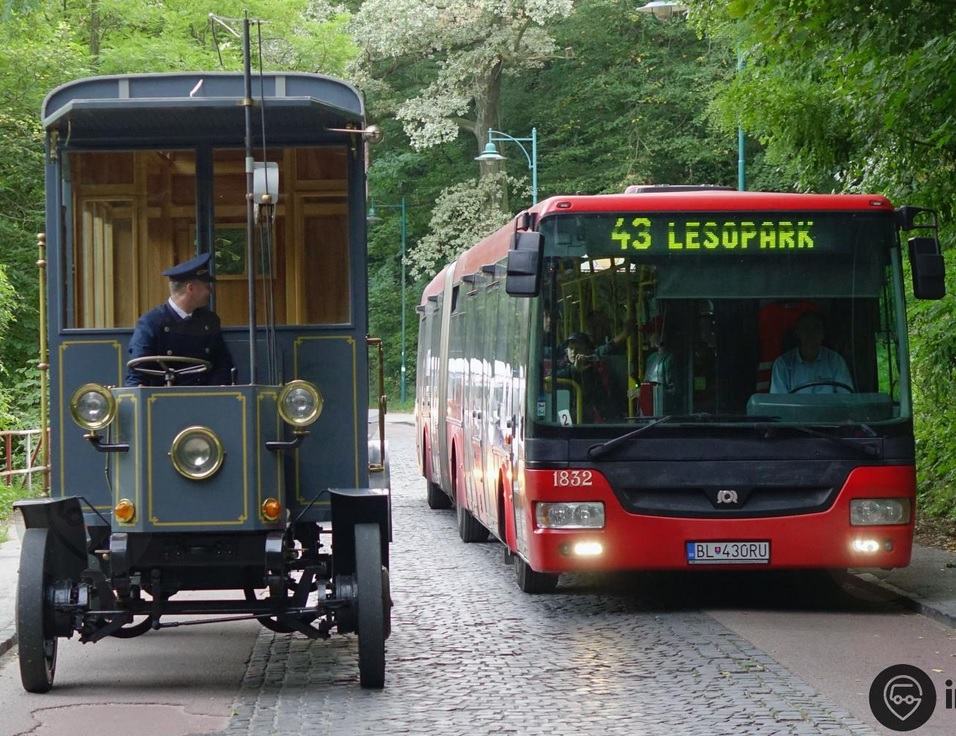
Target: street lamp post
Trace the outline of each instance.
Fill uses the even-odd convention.
[[[378,204],[382,208],[400,210],[400,243],[401,277],[400,291],[401,305],[400,362],[400,402],[404,403],[406,398],[406,342],[405,338],[406,326],[406,307],[405,300],[406,278],[406,267],[405,260],[407,233],[407,208],[406,199],[403,194],[399,204]],[[374,201],[372,200],[367,217],[367,223],[374,224],[381,220],[376,214]]]
[[[510,141],[518,145],[527,160],[531,175],[531,184],[532,204],[536,204],[538,191],[537,182],[537,145],[536,128],[532,127],[530,137],[517,138],[496,130],[489,128],[487,142],[484,151],[474,160],[483,161],[505,160],[505,157],[498,152],[495,142]],[[531,145],[530,154],[523,143],[528,141]]]
[[[639,12],[650,14],[659,20],[667,20],[678,14],[686,13],[690,10],[686,4],[673,0],[653,0],[636,9]],[[745,164],[745,134],[742,126],[738,125],[737,137],[738,151],[738,191],[746,191]],[[738,49],[737,60],[737,74],[743,69],[743,55]]]

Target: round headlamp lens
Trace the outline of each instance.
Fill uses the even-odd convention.
[[[301,380],[295,380],[283,387],[279,397],[279,412],[283,419],[294,426],[303,427],[311,424],[317,420],[323,408],[323,400],[320,393],[311,383]]]
[[[95,384],[87,384],[77,389],[71,400],[71,411],[74,421],[83,428],[89,430],[96,430],[107,426],[113,419],[115,411],[115,401],[111,393],[103,387]]]
[[[177,471],[186,477],[195,480],[208,478],[215,474],[221,466],[224,458],[224,452],[221,442],[214,432],[204,427],[191,427],[184,430],[174,439],[170,453],[173,464]]]

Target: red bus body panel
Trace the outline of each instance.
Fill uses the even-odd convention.
[[[798,568],[905,567],[910,561],[914,521],[904,525],[863,527],[850,525],[850,500],[857,498],[906,497],[915,511],[915,471],[911,465],[854,468],[830,508],[821,512],[787,516],[727,519],[650,516],[627,513],[621,506],[606,479],[598,472],[593,472],[593,485],[587,488],[554,488],[552,470],[526,470],[524,511],[529,530],[527,550],[520,550],[534,569],[543,572],[602,571],[650,569],[763,569]],[[538,501],[570,501],[601,500],[605,504],[606,526],[601,530],[556,530],[535,528],[533,502]],[[687,562],[685,544],[690,541],[770,541],[770,564],[695,565]],[[575,558],[561,551],[575,541],[599,541],[605,553],[595,558]],[[891,542],[892,550],[869,554],[852,552],[851,543],[857,539],[877,539],[880,543]]]

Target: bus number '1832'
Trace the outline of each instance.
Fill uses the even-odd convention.
[[[592,471],[586,470],[564,470],[560,471],[554,471],[553,476],[553,482],[556,487],[575,487],[592,486]]]

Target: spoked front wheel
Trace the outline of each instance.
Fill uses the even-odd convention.
[[[22,542],[17,593],[16,622],[19,662],[22,686],[27,692],[44,693],[50,690],[54,680],[57,652],[57,639],[52,630],[52,612],[48,603],[46,591],[52,577],[49,570],[51,554],[49,533],[48,529],[33,528],[27,529]]]
[[[357,630],[358,636],[360,683],[363,688],[378,689],[384,687],[385,665],[385,639],[387,635],[390,606],[389,593],[386,582],[387,578],[383,565],[380,528],[377,523],[356,524],[355,531],[356,579],[358,591],[358,613]]]

